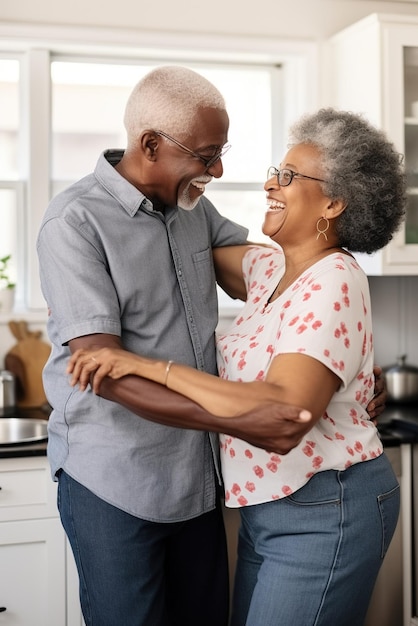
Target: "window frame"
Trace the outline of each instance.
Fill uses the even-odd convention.
[[[305,111],[316,107],[319,100],[319,48],[316,42],[223,36],[130,31],[122,29],[42,26],[3,23],[0,27],[0,56],[7,58],[19,58],[21,62],[21,152],[27,158],[20,164],[22,180],[18,182],[18,219],[22,226],[19,252],[17,262],[19,276],[24,278],[18,288],[17,309],[29,319],[36,321],[45,319],[46,305],[40,290],[36,249],[36,235],[50,197],[51,115],[51,95],[50,62],[58,58],[97,59],[137,63],[164,62],[202,65],[206,63],[281,66],[281,88],[272,94],[272,112],[280,105],[282,126],[274,114],[272,122],[273,136],[283,136],[289,123]],[[255,189],[255,183],[223,183],[211,182],[212,189]],[[273,146],[273,162],[280,162],[282,147],[276,142]]]

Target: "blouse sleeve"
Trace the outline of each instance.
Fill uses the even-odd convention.
[[[306,354],[320,361],[339,376],[343,384],[343,390],[354,377],[360,374],[372,349],[372,338],[370,300],[367,279],[360,267],[349,257],[342,259],[331,255],[313,266],[300,285],[296,284],[290,291],[280,311],[282,318],[276,346],[276,354],[297,352]]]

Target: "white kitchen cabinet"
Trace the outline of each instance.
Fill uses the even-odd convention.
[[[356,255],[368,275],[418,275],[418,18],[404,15],[373,14],[338,33],[325,43],[323,49],[323,104],[362,113],[373,123],[384,130],[402,155],[405,155],[405,166],[408,177],[408,206],[406,222],[390,243],[382,250],[372,255]]]
[[[78,582],[74,572],[73,558],[60,521],[56,504],[56,484],[51,480],[49,466],[46,456],[0,459],[0,607],[6,607],[5,611],[0,612],[0,626],[79,626],[83,624],[78,598]]]

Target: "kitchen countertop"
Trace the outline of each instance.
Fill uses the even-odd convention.
[[[405,443],[418,443],[418,406],[409,404],[397,405],[399,404],[388,404],[385,410],[378,420],[378,427],[384,447],[395,447]],[[35,444],[0,446],[0,458],[13,458],[29,456],[46,456],[47,442],[43,441]],[[35,407],[33,408],[18,408],[14,409],[0,410],[0,417],[16,417],[25,418],[48,419],[50,407]]]

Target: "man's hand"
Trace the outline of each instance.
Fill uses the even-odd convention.
[[[375,364],[373,371],[375,378],[375,387],[374,392],[375,394],[373,398],[369,403],[367,407],[367,411],[369,414],[371,419],[374,421],[380,416],[386,407],[387,394],[386,381],[381,367],[376,365]]]

